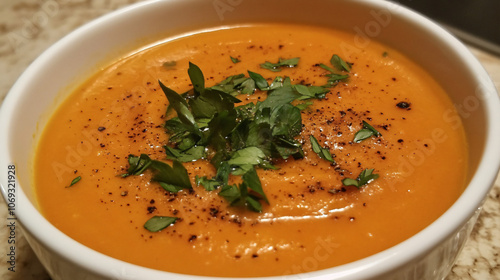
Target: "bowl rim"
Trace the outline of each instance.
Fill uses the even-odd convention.
[[[364,277],[380,275],[413,259],[426,253],[449,237],[465,223],[464,217],[471,218],[475,209],[480,208],[494,181],[500,167],[498,139],[500,139],[500,123],[492,121],[500,119],[500,104],[497,94],[493,99],[483,103],[487,117],[485,146],[481,162],[465,190],[451,207],[435,221],[420,232],[408,239],[386,250],[360,260],[328,269],[293,275],[291,277],[304,277],[308,279],[319,279],[326,276],[344,277]],[[19,204],[24,206],[16,210],[16,215],[25,230],[36,239],[51,250],[72,263],[96,274],[111,278],[122,276],[148,275],[149,279],[169,277],[177,279],[221,279],[217,277],[195,276],[160,271],[124,262],[95,251],[79,243],[60,231],[46,220],[30,201],[22,189],[18,187],[17,192]],[[0,131],[8,131],[17,99],[23,91],[24,82],[37,75],[48,61],[69,43],[83,34],[91,33],[93,29],[135,12],[152,8],[156,5],[163,5],[162,1],[155,0],[137,3],[105,15],[78,28],[60,40],[40,55],[18,79],[7,95],[0,109]],[[412,24],[442,38],[443,43],[455,52],[476,74],[476,81],[483,84],[485,90],[496,94],[496,89],[483,66],[463,44],[440,26],[421,15],[407,8],[400,7],[395,13]],[[9,150],[10,142],[15,140],[10,138],[3,132],[0,136],[0,166],[5,167],[15,162]],[[397,4],[383,1],[366,1],[356,0],[356,2],[376,8],[382,9]],[[2,179],[1,189],[3,196],[7,198],[7,186],[2,184],[8,180]],[[282,276],[260,277],[260,279],[278,279]],[[411,252],[402,252],[401,248],[414,248]],[[441,232],[439,239],[435,236],[435,232]],[[23,223],[23,221],[38,221],[35,223]],[[165,2],[174,3],[181,0],[172,0]],[[470,186],[484,186],[477,189]],[[229,279],[244,279],[242,278],[225,278]],[[68,247],[73,249],[68,252]]]

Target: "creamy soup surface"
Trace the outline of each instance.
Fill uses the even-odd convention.
[[[407,239],[434,221],[450,207],[464,189],[467,157],[467,148],[463,129],[445,92],[421,67],[390,47],[371,41],[367,46],[357,46],[352,34],[319,27],[285,24],[255,24],[207,30],[163,42],[118,59],[83,83],[57,110],[45,128],[39,142],[34,162],[34,180],[38,201],[42,212],[52,224],[78,242],[112,257],[150,268],[186,274],[217,276],[267,276],[300,273],[337,266],[372,255]],[[219,194],[220,188],[210,191],[195,183],[195,176],[212,178],[216,170],[207,159],[183,163],[194,189],[170,193],[151,180],[152,172],[148,170],[137,176],[122,177],[129,167],[127,156],[146,154],[152,159],[172,164],[166,157],[165,148],[169,138],[164,126],[168,101],[158,82],[181,94],[193,88],[188,75],[189,62],[196,64],[203,71],[206,87],[213,86],[231,76],[242,73],[248,76],[248,70],[262,75],[270,85],[276,76],[289,77],[292,84],[321,86],[325,84],[329,73],[321,64],[334,68],[329,62],[334,53],[350,64],[351,71],[337,71],[350,76],[329,89],[324,98],[300,101],[308,106],[301,111],[302,129],[296,140],[303,145],[304,158],[269,161],[278,169],[255,168],[269,203],[262,201],[262,212],[251,211],[244,207],[231,205]],[[143,226],[154,215],[178,218],[175,223],[157,232],[151,232]],[[343,179],[356,179],[361,172],[370,168],[378,177],[359,187],[343,185]],[[259,66],[266,61],[276,63],[280,59],[301,58],[295,67],[281,67],[278,73]],[[380,133],[357,143],[353,139],[365,121]],[[311,135],[317,139],[320,146],[334,155],[335,164],[318,156],[311,148]],[[243,104],[265,100],[268,92],[257,90],[252,94],[241,94],[236,96]],[[239,177],[231,175],[230,182],[240,182]],[[75,177],[81,179],[70,186]]]

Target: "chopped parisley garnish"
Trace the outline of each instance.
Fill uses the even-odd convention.
[[[310,135],[310,139],[312,148],[315,153],[321,158],[326,160],[332,163],[333,164],[335,164],[334,155],[331,154],[329,150],[329,149],[321,147],[317,140],[314,136]]]
[[[230,56],[231,61],[236,64],[237,63],[241,62],[239,59],[234,57]]]
[[[337,85],[340,81],[345,81],[349,76],[350,75],[346,74],[337,73],[337,71],[346,72],[350,72],[351,68],[351,64],[348,63],[341,59],[338,55],[334,54],[330,60],[330,62],[335,69],[336,67],[336,70],[322,63],[318,65],[320,66],[320,67],[330,72],[331,73],[324,75],[328,77],[327,83],[322,87],[333,87]]]
[[[144,228],[150,231],[151,232],[157,232],[175,223],[178,218],[177,217],[159,216],[155,216],[151,218],[144,224]]]
[[[170,69],[175,69],[176,63],[177,65],[176,61],[167,61],[162,64],[162,65],[165,69],[169,70]]]
[[[289,68],[297,66],[299,62],[300,58],[296,57],[295,58],[285,59],[279,58],[278,62],[276,63],[272,63],[267,61],[264,63],[260,64],[261,68],[273,71],[274,72],[280,72],[283,67],[287,67]]]
[[[361,129],[357,132],[356,133],[353,140],[355,143],[359,143],[364,140],[370,138],[371,136],[375,136],[377,137],[381,136],[381,133],[377,131],[374,127],[367,123],[368,122],[363,121],[363,128]]]
[[[358,188],[360,188],[364,185],[365,185],[378,178],[380,176],[377,174],[373,174],[371,173],[375,170],[373,169],[364,169],[359,175],[356,179],[346,178],[342,180],[343,185],[348,186],[354,186]]]
[[[308,100],[325,98],[330,88],[340,81],[347,78],[348,74],[335,74],[333,68],[327,67],[331,73],[326,75],[329,81],[325,86],[309,86],[292,83],[290,78],[278,76],[270,83],[260,74],[248,70],[248,76],[241,74],[231,76],[212,87],[205,87],[205,78],[200,68],[189,62],[188,75],[193,86],[189,91],[180,94],[167,87],[159,80],[159,84],[169,103],[167,110],[167,119],[164,126],[169,138],[165,146],[166,158],[173,161],[172,166],[164,162],[150,159],[145,153],[139,156],[129,155],[129,169],[122,177],[141,174],[147,170],[152,172],[152,180],[157,182],[165,191],[174,192],[192,188],[187,171],[181,163],[203,159],[209,161],[216,168],[216,175],[212,178],[196,176],[195,183],[202,186],[208,191],[215,191],[232,205],[246,207],[251,211],[262,212],[262,202],[269,203],[258,176],[257,169],[278,169],[272,164],[275,160],[292,158],[297,159],[303,158],[302,144],[296,139],[302,130],[302,120],[301,111],[313,103]],[[145,227],[152,231],[158,231],[176,221],[170,217],[154,217],[146,223]],[[239,106],[234,105],[241,102],[236,96],[242,94],[251,95],[257,90],[266,92],[268,96],[264,100]],[[277,64],[266,62],[260,66],[277,72],[282,67],[296,67],[300,58],[279,59]],[[334,163],[333,155],[325,148],[321,147],[314,137],[310,136],[312,148],[321,158]],[[350,65],[335,55],[330,62],[338,71],[350,72]],[[241,176],[241,184],[229,184],[229,176]],[[358,183],[365,179],[358,179]]]
[[[153,160],[146,154],[142,154],[138,157],[133,155],[128,156],[129,167],[128,172],[120,176],[125,177],[132,175],[139,175],[149,168],[153,173],[152,180],[160,183],[162,187],[171,192],[176,192],[182,189],[190,189],[192,188],[187,171],[183,165],[179,161],[175,160],[173,161],[173,165],[171,166],[166,163],[161,161]]]
[[[79,177],[74,178],[69,185],[68,187],[67,185],[67,188],[72,186],[79,182],[81,180],[81,176],[77,176]]]

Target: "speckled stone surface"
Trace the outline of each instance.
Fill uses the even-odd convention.
[[[39,54],[59,39],[79,26],[99,16],[128,5],[140,1],[136,0],[0,0],[0,102],[18,77]],[[500,177],[497,177],[495,186],[489,194],[477,223],[468,242],[460,255],[447,280],[500,279]],[[23,237],[20,231],[16,231],[16,241],[17,257],[16,272],[9,271],[7,262],[8,245],[7,241],[8,235],[7,227],[3,226],[0,230],[0,279],[7,280],[41,280],[50,279]],[[500,58],[471,47],[471,51],[476,55],[493,79],[497,88],[500,89]],[[0,199],[0,220],[7,222],[7,209],[4,201]]]

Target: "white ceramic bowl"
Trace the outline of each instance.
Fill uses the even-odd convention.
[[[481,206],[495,179],[500,163],[498,142],[500,138],[500,105],[494,85],[480,64],[465,46],[444,30],[424,17],[395,4],[383,1],[319,0],[212,0],[169,0],[141,3],[113,13],[94,21],[75,31],[57,43],[40,56],[25,72],[13,87],[3,103],[0,118],[0,175],[3,195],[7,200],[10,187],[8,175],[9,166],[15,165],[16,175],[15,212],[30,245],[54,279],[217,279],[176,274],[149,269],[126,263],[101,254],[76,242],[51,225],[38,211],[33,195],[30,175],[34,144],[50,113],[71,89],[100,66],[130,51],[142,44],[150,43],[164,37],[212,26],[260,21],[288,21],[318,24],[356,33],[358,47],[376,40],[396,48],[425,67],[446,90],[462,115],[470,147],[470,170],[467,189],[451,208],[432,224],[411,238],[383,252],[349,264],[310,273],[268,278],[278,279],[442,279],[447,274],[476,221]]]

